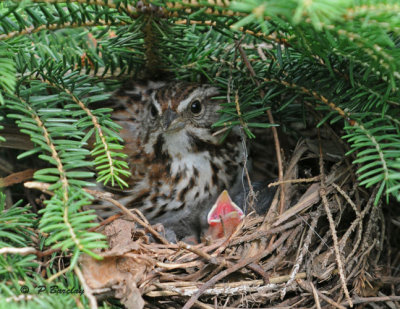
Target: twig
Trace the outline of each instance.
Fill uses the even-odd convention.
[[[13,173],[3,178],[0,178],[0,187],[6,187],[23,182],[27,180],[32,178],[34,173],[37,169],[29,169],[22,171]]]
[[[205,290],[203,294],[206,295],[221,295],[232,294],[237,295],[238,293],[256,291],[261,290],[265,291],[265,290],[278,287],[276,285],[286,282],[290,277],[287,275],[270,278],[268,285],[262,280],[242,281],[217,284],[212,288]],[[175,282],[172,287],[170,283],[159,283],[153,284],[158,288],[163,289],[158,291],[150,291],[144,294],[150,297],[156,297],[173,296],[184,295],[189,296],[194,294],[199,291],[198,282]],[[305,279],[307,274],[303,272],[296,275],[296,279]]]
[[[113,215],[109,217],[103,221],[100,222],[99,225],[96,226],[89,229],[87,230],[90,232],[96,231],[98,229],[102,226],[107,225],[112,222],[121,217],[122,215],[122,213],[118,213],[118,214]]]
[[[359,212],[358,208],[347,194],[347,193],[342,190],[336,183],[332,183],[332,185],[345,199],[350,205],[352,207],[354,211],[357,215],[357,217],[361,217],[361,213]]]
[[[43,183],[34,181],[24,182],[24,187],[30,189],[36,189],[41,191],[52,196],[55,194],[47,189],[50,187],[50,184],[46,183]]]
[[[296,277],[295,277],[300,268],[300,266],[302,262],[305,255],[308,251],[309,246],[311,242],[313,234],[315,233],[315,229],[317,225],[319,217],[320,216],[314,216],[309,228],[308,232],[300,253],[296,259],[294,266],[290,275],[290,278],[281,292],[281,298],[283,299],[286,293],[286,288],[294,281]]]
[[[356,219],[352,223],[340,241],[340,248],[344,247],[347,242],[347,240],[357,224],[359,225],[356,242],[353,241],[353,249],[348,256],[347,256],[345,261],[349,263],[347,266],[351,268],[355,261],[351,259],[357,251],[360,243],[362,239],[363,226],[363,222],[362,221],[366,214],[369,213],[370,209],[372,206],[375,199],[375,197],[378,191],[378,186],[376,186],[371,195],[370,198],[367,203],[366,207],[364,209]]]
[[[400,301],[400,296],[382,296],[380,297],[358,297],[353,299],[352,302],[354,304],[358,304],[374,302],[378,302],[395,301]],[[344,302],[343,305],[348,305],[348,302]]]
[[[192,246],[183,242],[179,242],[178,244],[179,248],[184,249],[185,249],[198,255],[198,256],[203,258],[212,264],[216,265],[219,264],[216,258],[217,257],[212,256],[207,253]],[[223,261],[226,262],[222,264],[224,264],[227,262]]]
[[[308,178],[290,179],[280,181],[272,182],[268,184],[268,187],[271,187],[283,184],[294,183],[306,183],[318,181],[320,180],[320,176],[319,175],[314,177]]]
[[[75,265],[74,270],[84,290],[84,293],[86,297],[87,297],[89,301],[89,305],[91,309],[97,309],[98,307],[96,298],[94,297],[92,289],[89,287],[81,271],[77,265],[76,267]]]
[[[319,299],[319,297],[317,291],[315,287],[312,283],[313,282],[309,282],[310,285],[312,289],[313,294],[317,309],[321,309],[321,305]]]
[[[168,245],[169,243],[167,240],[156,231],[155,231],[151,225],[146,222],[145,222],[136,215],[132,213],[124,206],[116,200],[112,198],[106,197],[103,199],[111,203],[119,208],[123,213],[136,222],[141,225],[146,229],[156,238],[160,240],[163,244]]]
[[[319,162],[320,168],[321,182],[320,195],[322,199],[326,214],[328,219],[334,245],[334,249],[340,277],[341,282],[345,295],[350,307],[353,307],[352,300],[351,300],[347,286],[342,259],[340,254],[338,238],[336,233],[335,224],[329,207],[329,203],[326,195],[327,193],[325,182],[325,178],[323,162],[323,157],[321,143],[320,146],[320,158]]]
[[[257,239],[261,239],[267,237],[267,236],[280,233],[286,230],[298,225],[301,222],[307,219],[315,213],[312,213],[307,215],[301,216],[289,222],[279,226],[279,227],[268,229],[270,230],[262,231],[257,231],[251,234],[242,236],[242,237],[231,242],[230,246],[235,246],[239,244],[252,241]]]
[[[60,249],[50,249],[42,252],[32,247],[17,248],[9,247],[4,247],[0,249],[0,254],[19,254],[24,256],[26,255],[33,254],[39,257],[40,258],[54,253],[55,252],[62,250]]]
[[[70,270],[70,267],[67,267],[62,270],[53,275],[47,279],[47,282],[51,283],[49,282],[51,282],[60,276],[64,274]]]
[[[283,235],[264,251],[261,252],[253,256],[238,263],[230,268],[223,271],[218,274],[209,280],[209,281],[202,285],[198,292],[191,297],[182,309],[188,309],[192,307],[194,303],[204,292],[204,291],[212,286],[221,279],[253,262],[257,261],[270,254],[284,242],[289,236],[291,232],[285,232]]]
[[[227,127],[225,127],[221,129],[217,131],[216,130],[213,134],[212,132],[212,136],[217,136],[229,130],[231,128]]]
[[[316,291],[317,293],[320,298],[327,302],[331,305],[339,309],[346,309],[345,307],[340,304],[339,304],[319,291],[317,289]],[[302,280],[297,280],[297,282],[300,286],[302,288],[307,291],[311,293],[313,292],[312,288],[310,287],[310,283]]]
[[[17,248],[9,247],[4,247],[0,249],[0,254],[19,254],[24,256],[26,255],[33,254],[37,255],[39,251],[36,249],[32,247]]]

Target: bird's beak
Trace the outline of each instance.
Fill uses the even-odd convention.
[[[174,111],[172,109],[168,108],[163,114],[161,121],[162,127],[164,131],[170,131],[175,130],[181,128],[180,123],[181,122],[176,121],[174,121],[178,119],[178,114]]]
[[[244,215],[243,211],[232,201],[227,191],[225,189],[220,195],[210,211],[207,216],[207,220],[210,225],[221,222],[221,218],[223,219],[232,216],[238,217],[240,220],[243,219]]]
[[[211,236],[212,239],[217,239],[222,237],[231,235],[235,231],[237,227],[242,221],[244,217],[244,214],[240,207],[237,206],[231,199],[227,191],[225,189],[220,195],[217,200],[208,214],[207,219],[209,226],[208,230],[205,234]]]

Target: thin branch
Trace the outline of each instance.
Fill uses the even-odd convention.
[[[325,181],[325,175],[323,161],[323,156],[321,144],[320,145],[320,160],[319,160],[321,180],[320,195],[322,199],[325,211],[328,219],[334,245],[334,249],[340,277],[341,282],[345,295],[350,307],[354,307],[353,306],[347,286],[346,278],[345,278],[343,262],[341,257],[339,248],[339,244],[335,227],[335,224],[329,207],[329,203],[326,195],[327,193]]]
[[[306,183],[315,182],[320,180],[320,176],[319,175],[314,177],[308,178],[290,179],[279,181],[269,183],[268,186],[269,187],[277,186],[282,184],[295,183]]]
[[[97,301],[93,294],[93,290],[89,287],[84,277],[82,272],[78,266],[76,266],[75,265],[74,270],[84,290],[85,295],[88,299],[89,301],[89,305],[91,309],[96,309],[98,308],[97,303]]]
[[[217,282],[232,273],[242,268],[247,266],[248,264],[253,263],[272,253],[277,248],[288,238],[291,232],[285,232],[283,235],[264,251],[260,252],[254,256],[243,260],[235,265],[226,270],[222,271],[209,280],[209,281],[202,285],[198,292],[192,296],[184,306],[183,309],[188,309],[192,307],[194,303],[204,292],[204,291],[212,286]]]
[[[382,296],[380,297],[358,297],[352,300],[353,304],[361,304],[366,303],[377,302],[400,301],[400,296]],[[348,302],[344,302],[343,305],[348,305]]]
[[[46,24],[35,27],[36,26],[31,26],[21,30],[9,32],[9,33],[0,35],[0,40],[7,40],[19,36],[24,36],[39,32],[43,30],[47,30],[51,31],[56,30],[68,28],[73,28],[105,26],[117,26],[128,25],[124,22],[112,23],[110,21],[100,20],[95,21],[77,22],[70,22],[51,24]]]
[[[345,307],[340,304],[339,304],[319,291],[320,290],[316,290],[316,292],[321,299],[322,299],[334,307],[340,309],[346,309],[346,307]],[[307,291],[311,293],[313,293],[313,289],[310,287],[310,283],[302,280],[297,280],[297,282],[300,286],[302,288]]]
[[[34,254],[36,255],[38,252],[38,250],[32,247],[17,248],[9,247],[2,247],[4,248],[0,248],[0,254],[19,254],[25,256],[25,255]]]
[[[13,173],[4,178],[0,178],[0,187],[6,187],[11,186],[15,184],[21,183],[32,178],[34,173],[37,169],[26,169],[26,170],[18,172]]]
[[[120,209],[123,213],[136,222],[141,225],[146,229],[156,238],[166,245],[169,245],[170,243],[154,229],[151,225],[144,221],[134,214],[130,212],[127,208],[116,200],[112,198],[108,197],[104,197],[104,201],[105,200],[111,203]]]

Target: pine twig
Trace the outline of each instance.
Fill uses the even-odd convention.
[[[342,286],[347,300],[350,306],[353,307],[352,301],[347,287],[346,276],[345,278],[343,263],[340,253],[338,240],[334,222],[331,211],[330,212],[329,203],[326,194],[325,176],[323,162],[323,156],[321,144],[320,145],[320,161],[319,159],[321,180],[320,195],[322,199],[325,210],[327,215],[332,236],[333,240],[336,259],[337,263]]]

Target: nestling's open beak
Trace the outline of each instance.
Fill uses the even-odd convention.
[[[227,191],[225,189],[220,195],[217,200],[208,214],[207,219],[209,225],[209,229],[208,233],[213,239],[219,238],[230,235],[236,228],[244,218],[244,214],[240,207],[237,206],[231,199]]]

